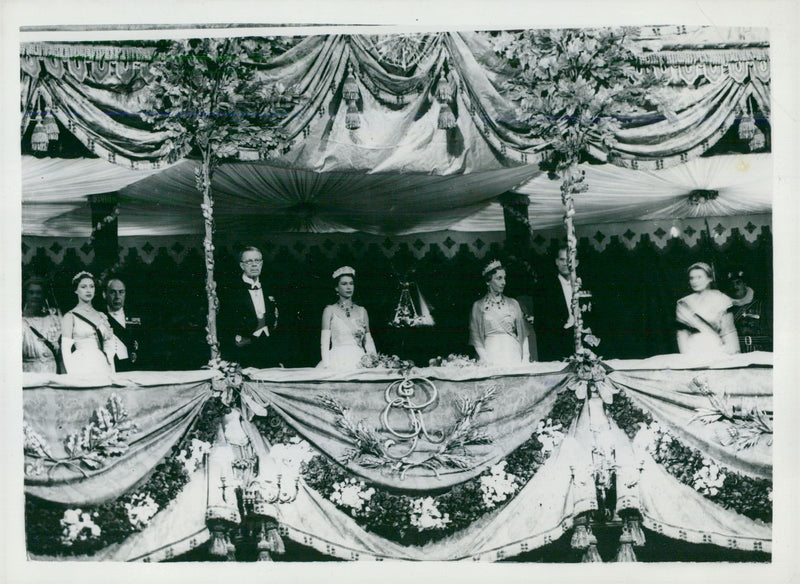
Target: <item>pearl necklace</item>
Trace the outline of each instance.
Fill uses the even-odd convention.
[[[353,307],[353,304],[351,300],[346,302],[341,299],[337,300],[337,304],[345,313],[347,318],[351,318],[351,311]]]
[[[505,298],[502,294],[493,297],[490,293],[485,297],[484,306],[484,310],[489,310],[489,308],[494,307],[500,309],[504,307],[506,303]]]

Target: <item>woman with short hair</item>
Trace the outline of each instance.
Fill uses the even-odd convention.
[[[365,354],[373,354],[377,352],[370,331],[368,314],[364,307],[354,304],[352,299],[355,291],[355,269],[344,265],[333,272],[332,277],[338,300],[324,309],[322,317],[321,346],[321,367],[336,369],[356,369]]]
[[[677,340],[679,352],[683,354],[706,355],[717,355],[739,353],[739,347],[736,331],[730,310],[732,306],[730,298],[721,292],[711,287],[714,280],[712,268],[707,263],[699,262],[691,265],[687,271],[692,294],[679,299],[676,306],[676,319],[679,325]]]
[[[95,277],[87,271],[81,271],[72,278],[73,289],[77,297],[77,305],[65,315],[62,321],[62,352],[64,364],[68,374],[88,377],[107,376],[114,372],[114,362],[113,331],[105,314],[96,310],[92,304],[96,289]]]
[[[482,274],[487,287],[487,294],[473,304],[470,321],[470,343],[477,352],[480,362],[491,365],[520,365],[529,362],[527,332],[524,316],[517,300],[503,295],[506,283],[506,272],[500,261],[494,260],[483,269]]]

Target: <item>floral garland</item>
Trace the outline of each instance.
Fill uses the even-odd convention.
[[[394,370],[403,375],[409,374],[415,367],[415,363],[410,360],[402,360],[396,355],[387,355],[379,353],[368,353],[361,357],[358,367],[363,369],[382,368]]]
[[[451,354],[446,357],[438,356],[429,360],[429,366],[434,367],[455,368],[457,369],[473,367],[484,367],[477,360],[461,354]]]
[[[188,482],[190,474],[201,464],[205,453],[209,450],[223,417],[230,410],[219,399],[213,398],[206,402],[192,429],[185,434],[168,455],[154,470],[147,481],[135,489],[110,502],[95,507],[73,508],[26,496],[25,521],[27,548],[30,553],[48,556],[79,555],[91,555],[112,544],[122,541],[135,532],[144,529],[156,514],[173,500]]]
[[[435,495],[416,497],[363,481],[326,456],[317,454],[302,464],[301,473],[307,485],[329,500],[363,527],[382,537],[407,545],[420,545],[443,538],[466,527],[485,514],[501,506],[516,494],[534,475],[563,438],[563,432],[579,414],[582,402],[570,390],[559,394],[549,415],[540,422],[530,438],[504,459],[474,478]],[[273,446],[288,446],[298,442],[297,436],[278,415],[271,412],[265,417],[254,418],[254,423]]]
[[[629,437],[643,443],[656,462],[666,469],[675,478],[696,490],[713,502],[755,520],[772,523],[772,480],[749,477],[717,465],[707,458],[698,450],[685,445],[675,436],[653,419],[652,415],[635,406],[623,390],[615,396],[613,403],[605,405],[608,414]]]

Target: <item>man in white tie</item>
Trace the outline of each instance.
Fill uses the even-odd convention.
[[[557,252],[554,262],[556,267],[556,273],[543,276],[539,283],[539,288],[534,298],[534,309],[536,316],[534,323],[537,336],[539,355],[541,361],[552,361],[564,359],[574,353],[574,331],[575,319],[571,309],[572,287],[569,280],[569,269],[567,263],[567,247],[560,247]]]
[[[280,361],[278,356],[279,344],[274,340],[278,323],[278,310],[275,298],[264,289],[260,279],[263,266],[263,258],[260,250],[254,247],[247,247],[240,253],[239,264],[242,272],[241,279],[224,291],[220,298],[219,327],[220,348],[224,358],[237,362],[243,366],[264,368],[278,365]]]
[[[106,284],[103,296],[106,304],[105,310],[114,333],[113,343],[115,352],[114,356],[116,372],[140,369],[139,354],[139,335],[142,319],[125,314],[126,287],[123,281],[118,278],[111,278]]]

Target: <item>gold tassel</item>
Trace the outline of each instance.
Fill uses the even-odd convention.
[[[33,133],[31,137],[31,146],[34,152],[45,152],[48,150],[49,140],[47,132],[42,121],[41,115],[37,115],[36,122]]]
[[[596,547],[597,541],[589,526],[586,526],[587,535],[588,535],[587,541],[588,545],[583,555],[581,562],[586,563],[603,562],[603,561]]]
[[[59,136],[59,129],[54,116],[53,116],[52,112],[48,112],[45,117],[44,122],[44,129],[47,134],[49,140],[54,141],[58,140]]]
[[[620,539],[620,545],[614,562],[636,562],[637,560],[633,548],[633,538],[627,528],[624,527]]]
[[[229,546],[233,546],[232,545],[223,526],[215,526],[210,528],[211,532],[211,537],[209,545],[209,553],[218,560],[227,559],[229,552]]]
[[[753,115],[748,115],[740,118],[738,133],[740,139],[746,141],[751,140],[755,136],[757,129]]]
[[[447,103],[441,104],[441,106],[438,118],[438,129],[448,130],[456,127],[456,119],[450,107]]]
[[[437,87],[436,96],[438,101],[443,104],[448,103],[452,100],[453,94],[452,87],[448,80],[444,77],[442,77],[439,82]]]
[[[637,547],[641,547],[645,545],[646,541],[645,535],[642,529],[639,519],[630,519],[626,521],[625,527],[631,535],[633,545]]]
[[[574,531],[571,540],[571,547],[575,549],[586,550],[589,546],[589,533],[586,524],[575,524]]]
[[[347,130],[356,130],[360,128],[360,118],[358,109],[354,101],[348,102],[348,106],[345,123]]]
[[[748,148],[751,152],[759,150],[765,147],[766,141],[764,134],[756,128],[755,132],[753,136],[748,143]]]
[[[343,84],[342,97],[348,102],[357,100],[360,96],[360,94],[356,80],[352,72],[352,67],[348,65],[348,71]]]

